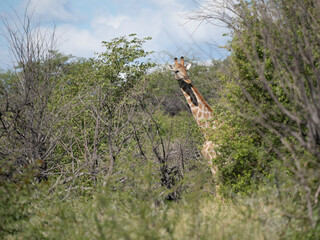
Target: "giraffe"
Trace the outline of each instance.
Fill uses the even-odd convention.
[[[174,73],[182,92],[185,97],[195,119],[205,139],[201,153],[203,156],[209,163],[212,175],[215,176],[217,171],[217,167],[212,165],[212,160],[216,157],[215,146],[213,142],[209,140],[208,132],[209,128],[215,128],[214,123],[214,119],[211,108],[197,89],[192,85],[191,80],[187,72],[190,68],[191,64],[184,65],[184,58],[182,56],[179,63],[176,57],[174,60],[175,64],[173,65],[169,65],[169,67]]]

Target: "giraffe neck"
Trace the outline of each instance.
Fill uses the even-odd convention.
[[[179,81],[179,84],[182,91],[189,105],[193,115],[196,120],[199,127],[206,140],[208,140],[207,132],[208,128],[211,128],[213,123],[213,117],[212,110],[208,104],[198,90],[190,83],[188,83],[184,81]]]

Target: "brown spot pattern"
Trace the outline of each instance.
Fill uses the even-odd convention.
[[[198,108],[193,108],[192,111],[194,116],[196,117],[198,112]]]

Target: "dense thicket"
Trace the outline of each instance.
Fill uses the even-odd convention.
[[[209,64],[194,63],[189,73],[193,83],[205,97],[214,110],[216,128],[209,135],[216,144],[218,155],[214,162],[219,169],[216,179],[212,179],[209,168],[199,151],[204,140],[173,77],[161,64],[157,65],[148,59],[151,53],[144,50],[143,44],[151,38],[140,39],[133,34],[102,43],[105,50],[91,59],[80,59],[60,53],[56,47],[54,34],[44,35],[39,25],[32,24],[32,19],[26,16],[15,24],[5,21],[16,64],[16,68],[0,73],[0,238],[79,239],[270,239],[317,239],[319,235],[319,146],[320,92],[319,83],[319,2],[310,0],[298,1],[269,0],[238,1],[227,0],[217,3],[211,2],[199,9],[193,17],[199,20],[222,20],[230,28],[229,57],[222,61],[214,60]]]
[[[21,233],[26,237],[32,237],[32,232],[25,234],[25,223],[37,216],[39,208],[45,201],[54,202],[57,196],[62,201],[85,198],[90,199],[100,191],[113,201],[126,202],[125,206],[131,202],[144,204],[139,211],[150,205],[160,205],[166,200],[179,200],[183,192],[194,190],[207,185],[207,190],[211,189],[208,169],[200,157],[197,146],[201,136],[190,116],[185,113],[179,113],[179,109],[187,109],[183,104],[177,104],[178,109],[172,108],[172,104],[176,102],[174,94],[163,93],[163,84],[171,83],[170,88],[176,86],[167,72],[151,70],[156,65],[147,58],[150,53],[144,50],[142,45],[151,38],[139,39],[133,34],[126,37],[121,37],[102,43],[106,50],[91,59],[80,59],[60,53],[56,48],[54,35],[42,35],[40,25],[32,25],[32,18],[26,17],[13,24],[5,22],[16,63],[16,69],[1,73],[0,146],[0,175],[1,181],[0,196],[0,237]],[[42,238],[46,236],[39,227],[34,235]],[[167,111],[177,116],[173,119],[168,116]],[[43,199],[48,192],[50,199]],[[204,178],[198,178],[200,173]]]
[[[226,24],[231,30],[230,36],[231,40],[227,47],[230,51],[229,66],[223,74],[224,84],[220,109],[226,111],[221,115],[227,125],[212,135],[214,140],[221,141],[219,163],[221,171],[220,176],[222,182],[229,181],[239,189],[243,188],[260,176],[266,176],[279,190],[279,194],[289,194],[299,207],[288,207],[286,211],[292,224],[297,220],[301,225],[307,217],[311,228],[305,227],[312,232],[310,236],[317,236],[319,229],[319,159],[319,121],[320,117],[319,104],[320,93],[319,56],[319,48],[320,40],[318,32],[320,26],[318,18],[320,11],[319,1],[308,0],[304,1],[283,1],[279,0],[263,1],[258,0],[248,1],[231,1],[227,0],[216,3],[212,2],[200,9],[194,17],[204,20],[213,21],[219,20]],[[237,172],[242,176],[236,176]],[[283,202],[280,196],[279,202]]]

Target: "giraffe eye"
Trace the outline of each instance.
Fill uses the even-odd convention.
[[[180,70],[176,70],[175,73],[178,73],[179,71]]]

